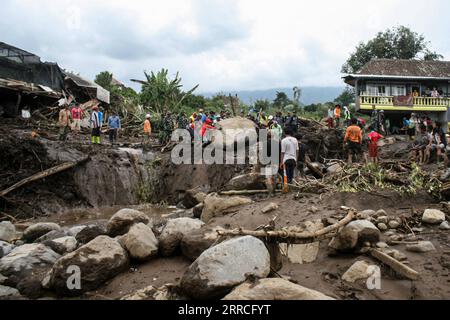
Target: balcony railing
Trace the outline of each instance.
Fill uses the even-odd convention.
[[[413,97],[413,105],[407,106],[412,108],[417,107],[450,107],[450,98],[443,98],[421,97]],[[402,106],[396,105],[394,106],[394,97],[390,96],[371,96],[365,95],[360,97],[360,105],[368,105],[372,106],[374,105],[378,106],[400,107]]]

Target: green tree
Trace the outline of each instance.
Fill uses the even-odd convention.
[[[112,82],[113,78],[113,74],[107,71],[104,71],[100,73],[95,77],[95,83],[96,83],[105,89],[109,91],[111,91],[112,87],[113,87]]]
[[[168,69],[163,69],[156,73],[152,72],[149,74],[144,72],[146,79],[142,84],[142,89],[140,97],[141,103],[155,112],[162,113],[166,110],[176,112],[180,111],[183,101],[195,91],[198,87],[198,85],[186,92],[182,91],[181,79],[178,72],[173,80],[168,77]]]
[[[335,104],[338,104],[342,106],[350,106],[350,104],[355,103],[355,93],[354,88],[350,87],[351,86],[346,86],[346,87],[343,91],[334,101]]]
[[[261,111],[268,112],[271,107],[271,102],[266,99],[262,100],[262,99],[258,100],[254,103],[254,109],[258,111]]]
[[[429,43],[425,39],[423,35],[419,34],[404,26],[399,26],[382,32],[379,32],[375,38],[366,43],[362,42],[357,46],[355,52],[352,53],[342,68],[342,73],[354,73],[358,71],[367,63],[374,58],[399,59],[414,59],[418,58],[426,60],[438,60],[443,58],[443,56],[430,50]]]
[[[292,104],[292,102],[288,97],[286,93],[282,92],[278,92],[277,91],[275,100],[273,101],[273,105],[274,107],[279,109],[283,109],[287,106]]]

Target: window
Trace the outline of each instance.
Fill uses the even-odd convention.
[[[368,95],[375,96],[387,96],[388,94],[387,95],[386,85],[382,84],[368,84],[367,87],[367,91]]]
[[[392,96],[406,96],[406,86],[402,85],[396,85],[392,86]]]

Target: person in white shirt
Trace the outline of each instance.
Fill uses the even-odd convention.
[[[292,136],[293,133],[291,128],[286,128],[285,132],[286,138],[283,139],[281,145],[281,168],[286,170],[287,179],[289,184],[293,181],[299,153],[299,144],[297,139]]]

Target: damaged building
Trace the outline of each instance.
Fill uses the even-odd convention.
[[[61,99],[69,99],[78,103],[84,103],[90,100],[95,99],[104,104],[110,104],[110,93],[106,90],[97,84],[72,73],[67,72],[60,67],[57,63],[46,62],[42,62],[40,57],[34,54],[2,42],[0,42],[0,116],[14,117],[20,114],[20,110],[33,110],[58,104]]]

